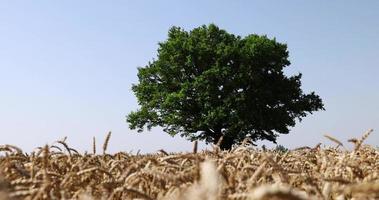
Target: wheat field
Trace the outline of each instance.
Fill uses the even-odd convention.
[[[322,147],[318,145],[314,147],[302,147],[288,151],[263,150],[249,146],[245,142],[229,151],[221,151],[216,144],[212,150],[198,151],[196,143],[192,152],[188,153],[168,153],[162,150],[155,154],[146,154],[142,155],[127,153],[106,154],[111,134],[107,135],[100,154],[96,152],[96,144],[94,138],[92,152],[81,154],[67,144],[66,139],[58,141],[51,145],[44,146],[29,154],[12,145],[0,145],[0,199],[81,199],[85,200],[106,199],[143,199],[182,200],[265,199],[291,199],[295,200],[316,199],[330,200],[335,199],[379,199],[379,151],[371,146],[365,145],[364,141],[372,131],[371,129],[359,139],[348,140],[356,146],[351,150],[346,149],[340,141],[329,135],[324,136],[337,144],[333,147]]]

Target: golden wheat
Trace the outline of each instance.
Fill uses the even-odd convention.
[[[319,199],[327,200],[338,199],[379,199],[379,151],[372,147],[362,144],[372,131],[368,131],[362,137],[352,151],[338,148],[321,148],[320,144],[313,148],[304,147],[284,152],[269,150],[262,151],[248,146],[247,142],[228,151],[221,151],[217,144],[212,151],[198,151],[196,141],[192,151],[187,153],[171,153],[161,150],[157,153],[144,155],[127,153],[106,154],[111,133],[108,133],[103,146],[103,154],[96,155],[95,137],[93,141],[93,154],[81,154],[69,146],[65,138],[53,144],[38,148],[34,152],[27,154],[17,147],[10,145],[0,145],[0,199],[140,199],[184,200],[201,199],[213,200],[236,199]],[[329,135],[325,136],[343,148],[343,143]]]

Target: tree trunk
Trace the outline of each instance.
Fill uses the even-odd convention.
[[[221,143],[218,145],[220,145],[220,149],[223,150],[229,150],[231,149],[233,144],[234,144],[234,142],[233,138],[226,136],[228,135],[223,135],[222,133],[219,133],[215,134],[215,135],[213,143],[216,145],[217,145],[222,135],[223,137]]]
[[[224,136],[222,141],[220,145],[221,150],[229,150],[233,147],[232,146],[234,143],[233,139],[229,137],[226,137]]]

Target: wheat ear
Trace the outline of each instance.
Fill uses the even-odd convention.
[[[109,132],[106,137],[103,145],[103,154],[105,154],[108,146],[109,141],[111,136],[111,132]]]
[[[95,156],[96,152],[96,139],[97,138],[93,137],[93,144],[92,142],[93,153]]]

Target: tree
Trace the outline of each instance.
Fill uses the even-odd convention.
[[[223,137],[220,147],[224,149],[230,149],[232,145],[248,138],[253,141],[264,140],[275,142],[279,134],[287,134],[290,127],[294,127],[296,119],[300,120],[308,114],[323,108],[322,100],[313,91],[309,94],[304,94],[301,88],[301,73],[288,77],[283,73],[283,69],[289,65],[287,46],[267,37],[253,34],[243,37],[233,35],[212,24],[208,26],[203,25],[188,32],[178,27],[172,27],[169,31],[167,40],[159,44],[157,59],[138,69],[139,83],[131,87],[137,98],[140,108],[126,117],[131,129],[137,129],[140,133],[146,126],[149,131],[152,127],[161,126],[163,130],[173,136],[178,134],[190,140],[204,140],[208,143],[217,143],[221,136]]]
[[[277,145],[274,150],[277,152],[281,153],[285,153],[289,151],[290,150],[282,145]]]

